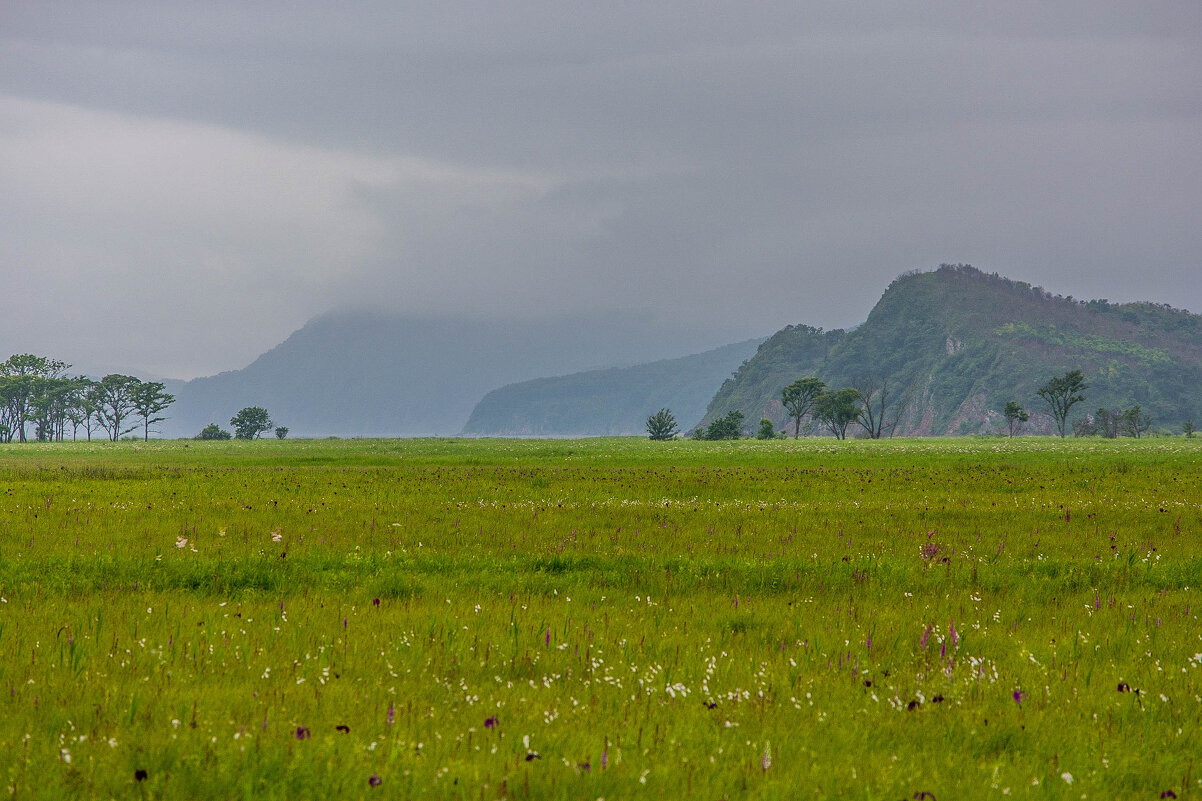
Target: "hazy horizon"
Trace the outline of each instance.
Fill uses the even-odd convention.
[[[0,264],[10,302],[0,326],[6,352],[36,351],[86,368],[182,379],[240,369],[321,313],[375,306],[406,315],[531,320],[611,313],[645,315],[676,331],[707,329],[733,342],[799,322],[833,329],[860,324],[892,279],[905,271],[961,262],[1074,297],[1154,301],[1202,311],[1202,148],[1202,6],[1195,2],[1017,2],[997,10],[952,3],[679,3],[617,8],[585,3],[366,4],[121,2],[101,6],[17,0],[0,8]]]

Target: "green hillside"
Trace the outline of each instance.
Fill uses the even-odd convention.
[[[488,393],[475,407],[464,429],[464,434],[512,436],[584,436],[642,434],[648,416],[662,407],[670,408],[683,426],[702,416],[715,386],[742,362],[752,355],[760,340],[756,339],[726,346],[699,354],[623,368],[596,370],[511,384]]]
[[[901,414],[897,433],[932,435],[981,433],[999,430],[1004,402],[1015,399],[1033,414],[1028,430],[1051,432],[1051,419],[1035,390],[1051,377],[1075,368],[1083,371],[1088,382],[1086,401],[1073,408],[1070,420],[1101,407],[1128,407],[1136,403],[1152,415],[1154,426],[1176,428],[1186,419],[1202,420],[1202,317],[1167,305],[1150,303],[1111,304],[1105,300],[1079,301],[963,265],[945,265],[934,271],[909,273],[894,280],[863,324],[852,331],[823,332],[803,326],[788,327],[776,334],[716,392],[701,423],[738,408],[752,421],[767,415],[783,428],[786,416],[779,402],[781,388],[796,378],[813,374],[835,387],[872,382],[889,384],[891,414]]]

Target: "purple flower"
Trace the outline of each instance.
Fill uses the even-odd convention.
[[[368,782],[369,786],[374,788],[379,786],[382,784],[382,780],[378,774],[374,773],[369,777]]]
[[[295,735],[298,740],[302,740],[309,739],[311,735],[309,728],[304,726],[298,726],[295,731]]]
[[[600,765],[602,770],[606,770],[608,766],[608,752],[606,747],[601,756]]]
[[[387,713],[387,725],[392,726],[394,722],[395,714],[395,710],[394,706],[391,701]]]
[[[919,644],[920,650],[925,650],[928,644],[932,629],[931,625],[927,625],[920,639],[920,643]]]
[[[380,600],[378,597],[373,599],[373,606],[378,607],[380,606]]]
[[[951,641],[953,647],[957,646],[960,638],[957,632],[954,624],[954,620],[949,621],[949,638]]]
[[[1016,703],[1020,703],[1027,699],[1027,694],[1020,689],[1013,690],[1012,697]]]
[[[493,715],[487,718],[484,722],[484,728],[489,729],[496,727],[498,724],[497,716]]]
[[[1177,795],[1170,789],[1162,792],[1159,797],[1162,799],[1176,799]]]
[[[549,646],[551,635],[550,629],[548,628],[545,635],[545,644]]]
[[[344,724],[340,724],[335,727],[337,731],[346,734],[350,732],[349,726]]]

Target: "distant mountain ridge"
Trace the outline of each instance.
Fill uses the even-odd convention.
[[[191,437],[211,422],[226,428],[231,417],[244,406],[264,406],[278,424],[288,426],[291,436],[414,436],[459,434],[477,402],[491,390],[513,382],[595,368],[629,365],[710,348],[739,338],[728,332],[660,324],[648,315],[633,313],[604,313],[538,321],[498,321],[407,316],[383,312],[344,312],[317,317],[245,368],[185,382],[171,381],[167,389],[178,396],[161,431],[165,437]]]
[[[694,355],[627,367],[582,372],[564,376],[545,378],[507,385],[488,393],[476,406],[464,428],[464,434],[499,436],[599,436],[644,434],[647,417],[665,407],[671,409],[678,421],[687,424],[703,415],[714,388],[742,362],[753,355],[763,339],[753,339]]]
[[[1086,400],[1072,409],[1070,420],[1101,408],[1128,407],[1136,403],[1152,415],[1154,426],[1179,426],[1184,419],[1202,420],[1202,316],[1156,303],[1113,304],[1104,300],[1080,301],[964,265],[943,265],[935,271],[904,274],[892,283],[862,325],[850,331],[789,326],[770,337],[750,360],[718,389],[701,424],[737,408],[753,421],[767,415],[783,428],[787,417],[780,401],[780,389],[797,378],[813,374],[834,387],[886,381],[891,393],[890,416],[900,415],[897,433],[928,435],[968,434],[995,431],[1001,426],[1001,409],[1009,399],[1020,402],[1033,416],[1027,429],[1050,433],[1051,419],[1036,390],[1050,378],[1072,369],[1082,369],[1087,381]]]

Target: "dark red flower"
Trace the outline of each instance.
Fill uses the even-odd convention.
[[[298,726],[295,731],[295,735],[298,740],[302,740],[309,739],[311,735],[310,728],[303,726]]]
[[[369,778],[368,781],[369,786],[374,788],[379,786],[382,784],[382,780],[378,774],[373,773]]]
[[[148,774],[147,770],[143,769],[136,769],[134,775],[135,781],[141,782],[148,778]]]

